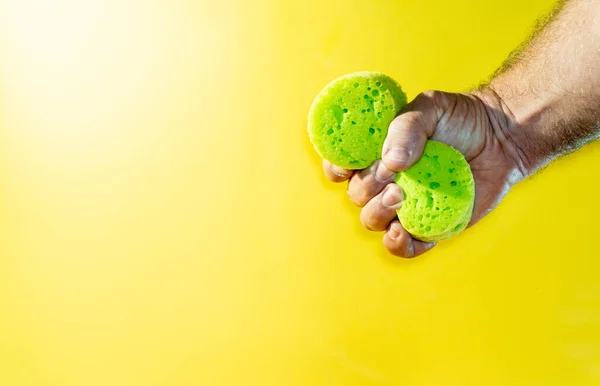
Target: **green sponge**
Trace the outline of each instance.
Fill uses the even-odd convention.
[[[401,208],[397,212],[400,221],[404,228],[415,238],[427,242],[438,241],[452,237],[465,229],[471,218],[475,194],[475,186],[470,167],[461,153],[452,147],[438,141],[430,140],[426,143],[424,152],[419,161],[407,170],[398,174],[395,181],[403,189],[405,197]]]
[[[406,103],[406,96],[399,85],[392,79],[384,74],[373,72],[358,72],[343,76],[332,81],[318,94],[313,102],[309,113],[308,128],[310,140],[319,155],[333,164],[344,168],[353,170],[366,168],[373,162],[381,157],[382,146],[387,134],[388,126]]]

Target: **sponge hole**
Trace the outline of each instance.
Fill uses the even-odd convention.
[[[344,119],[343,116],[344,113],[341,107],[337,105],[332,105],[331,108],[331,110],[336,120],[340,125]]]
[[[455,186],[457,185],[457,182],[455,181],[451,181],[450,185],[454,187]]]
[[[372,128],[369,128],[369,135],[373,135],[375,132],[376,131]]]
[[[434,207],[434,200],[432,194],[428,189],[426,192],[427,200],[426,208],[431,209]]]
[[[330,129],[327,130],[326,134],[329,135],[333,134],[334,132],[334,130],[330,128]]]

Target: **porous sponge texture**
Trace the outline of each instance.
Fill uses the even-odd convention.
[[[438,141],[430,140],[426,144],[424,152],[419,161],[407,170],[398,174],[395,181],[403,189],[405,197],[401,207],[397,212],[400,221],[404,228],[415,238],[427,242],[438,241],[449,238],[459,233],[466,228],[471,218],[475,195],[475,186],[470,166],[461,153],[452,147]]]
[[[312,104],[308,119],[308,129],[310,140],[319,155],[333,164],[344,168],[353,170],[366,168],[373,162],[381,157],[381,150],[388,131],[388,126],[406,103],[406,95],[398,84],[391,78],[381,73],[373,72],[358,72],[343,76],[332,81],[318,94]]]

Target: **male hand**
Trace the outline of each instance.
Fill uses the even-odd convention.
[[[504,112],[501,101],[492,90],[468,94],[459,94],[431,91],[420,94],[406,106],[390,125],[382,152],[382,159],[376,161],[367,169],[352,171],[343,169],[323,160],[324,173],[332,182],[342,182],[349,179],[347,193],[351,201],[362,208],[360,218],[362,225],[370,231],[386,231],[383,240],[384,246],[394,255],[404,257],[415,257],[433,248],[436,243],[426,243],[415,239],[402,227],[395,214],[402,204],[403,192],[394,182],[395,173],[405,170],[418,161],[422,155],[426,142],[429,138],[446,143],[460,151],[469,163],[475,180],[475,202],[470,227],[495,208],[512,186],[526,175],[520,151],[507,134],[512,121],[510,116]]]

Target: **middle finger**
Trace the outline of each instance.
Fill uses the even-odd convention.
[[[386,185],[394,180],[395,174],[386,168],[384,164],[379,160],[377,160],[369,167],[353,175],[348,184],[347,194],[352,202],[361,207],[362,207],[374,197],[381,192]]]
[[[376,231],[384,231],[395,217],[396,219],[397,211],[400,207],[404,196],[402,191],[398,185],[394,183],[390,183],[385,187],[383,191],[367,203],[362,209],[360,218],[363,226],[369,230]]]

